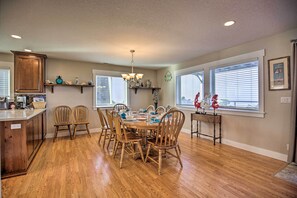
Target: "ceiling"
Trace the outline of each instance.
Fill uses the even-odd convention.
[[[135,65],[144,67],[157,68],[173,65],[187,61],[199,56],[284,31],[297,27],[297,0],[291,0],[74,0],[1,0],[0,9],[0,52],[8,53],[12,50],[22,50],[27,47],[37,53],[44,53],[52,58],[56,58],[121,65],[130,65],[131,56],[130,49],[135,49]],[[227,28],[222,25],[229,20],[235,20],[236,24]],[[10,38],[11,33],[22,36],[21,40]]]

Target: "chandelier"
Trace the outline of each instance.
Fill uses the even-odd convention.
[[[131,73],[125,74],[121,74],[123,79],[128,82],[135,82],[136,79],[136,81],[142,79],[143,75],[144,74],[139,73],[139,74],[134,73],[133,68],[134,70],[133,66],[134,68],[134,54],[135,50],[130,50],[130,51],[132,55],[131,63],[132,71]]]

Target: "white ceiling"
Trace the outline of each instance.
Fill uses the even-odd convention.
[[[0,9],[0,52],[8,53],[12,50],[21,50],[29,48],[38,53],[44,53],[53,58],[77,60],[101,63],[106,63],[129,66],[131,58],[130,49],[135,49],[135,65],[156,68],[177,64],[205,54],[226,48],[297,27],[297,0],[1,0]],[[229,20],[236,20],[236,25],[227,28],[222,25]],[[21,40],[10,38],[11,33],[22,36]]]

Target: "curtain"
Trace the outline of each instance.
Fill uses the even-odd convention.
[[[291,122],[290,139],[290,147],[288,157],[288,162],[293,162],[297,163],[297,139],[296,114],[297,108],[296,104],[297,96],[297,40],[293,40],[295,41],[292,41],[292,68],[292,76],[291,74],[292,80],[292,98],[291,119],[290,124]]]

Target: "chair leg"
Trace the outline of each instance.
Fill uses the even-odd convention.
[[[74,128],[73,135],[73,139],[75,139],[76,131],[77,125],[75,123]]]
[[[132,151],[132,156],[134,160],[135,158],[135,146],[134,141],[133,143],[129,143],[130,145],[130,147]]]
[[[101,139],[104,131],[104,129],[102,128],[100,133],[99,136],[98,144],[100,144]]]
[[[122,163],[124,154],[125,150],[124,152],[125,147],[125,143],[122,143],[122,148],[120,162],[120,168],[122,168]]]
[[[90,130],[89,132],[88,124],[86,124],[86,129],[88,133],[89,137],[91,137]]]
[[[118,148],[119,141],[116,141],[115,147],[114,148],[113,157],[114,159]]]
[[[104,135],[103,144],[103,148],[104,148],[107,134],[107,130],[108,129],[104,130]]]
[[[112,156],[115,151],[115,149],[117,141],[115,138],[114,136],[114,142],[112,150]]]
[[[182,168],[183,167],[182,160],[181,162],[180,155],[177,148],[175,147],[176,154]]]
[[[68,127],[68,129],[70,137],[71,141],[72,139],[71,128],[69,124]]]
[[[148,144],[147,152],[145,160],[145,164],[146,163],[148,158],[151,147],[151,144]]]
[[[141,157],[143,162],[144,162],[144,158],[142,149],[140,143],[141,142],[137,142],[137,144]]]
[[[158,174],[161,175],[162,159],[162,150],[159,150],[159,154],[158,159],[159,157],[158,164]]]
[[[113,136],[111,133],[110,135],[107,146],[107,150],[108,150],[111,140]]]
[[[55,135],[53,141],[54,142],[55,142],[57,137],[59,126],[56,126],[55,129]]]
[[[180,146],[181,145],[177,144],[177,147],[179,151],[180,156],[181,155],[181,151]]]

